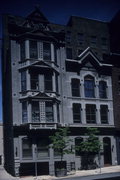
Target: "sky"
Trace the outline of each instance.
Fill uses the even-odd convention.
[[[2,37],[2,15],[5,14],[9,14],[21,16],[26,16],[31,13],[34,9],[36,5],[40,7],[40,9],[49,21],[53,23],[60,24],[67,24],[68,21],[71,15],[89,18],[92,19],[109,22],[120,9],[120,0],[1,0],[0,5],[0,40]],[[0,121],[2,121],[2,103],[1,90],[2,92],[1,83],[1,72],[0,74]],[[0,43],[0,48],[1,46],[1,41]],[[0,54],[1,52],[1,47],[0,49]],[[0,62],[1,62],[1,58],[0,57]],[[1,67],[1,63],[0,64]]]

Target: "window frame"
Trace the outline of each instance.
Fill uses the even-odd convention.
[[[108,113],[109,109],[108,111],[108,105],[100,105],[100,114],[101,124],[108,124]],[[105,109],[102,109],[103,108]]]
[[[75,124],[80,123],[81,123],[81,104],[79,103],[74,103],[72,104],[73,114],[73,123],[77,123]],[[77,109],[76,110],[76,108],[77,108]],[[77,118],[76,119],[76,117],[77,117]]]
[[[95,81],[94,77],[90,75],[86,75],[84,78],[84,93],[86,98],[95,98]]]
[[[71,86],[72,96],[75,97],[80,97],[80,80],[76,78],[72,78],[71,81]],[[75,88],[75,86],[76,86],[76,87]]]
[[[23,137],[22,140],[22,158],[25,159],[32,159],[33,157],[33,153],[32,140],[26,137]],[[28,147],[29,148],[23,148],[23,141],[26,140],[27,140],[29,144]],[[26,155],[28,156],[24,155],[24,150],[27,150],[28,151],[30,155]]]
[[[86,104],[86,123],[89,124],[96,124],[96,104]],[[88,119],[88,117],[89,117],[89,118]],[[93,117],[94,117],[94,118],[93,119]]]

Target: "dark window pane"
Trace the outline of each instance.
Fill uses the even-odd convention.
[[[107,124],[108,122],[108,106],[106,105],[101,105],[100,108],[101,122],[103,124]]]
[[[35,101],[33,101],[32,104],[32,122],[39,122],[40,121],[40,117],[39,106],[39,102]]]
[[[94,90],[95,86],[94,82],[94,78],[90,76],[86,76],[84,80],[85,96],[86,97],[90,97],[91,98],[95,97],[94,94]]]
[[[72,48],[66,48],[66,58],[68,59],[72,59]]]
[[[26,91],[27,86],[26,85],[26,71],[22,71],[21,74],[21,91]]]
[[[87,104],[86,107],[86,122],[89,123],[96,123],[96,105]]]
[[[44,157],[48,157],[49,155],[49,143],[48,139],[37,139],[37,155],[38,159],[40,159]]]
[[[46,102],[45,107],[46,105],[45,109],[46,113],[46,122],[53,122],[54,121],[53,112],[53,104],[50,102]]]
[[[106,82],[102,81],[100,81],[99,84],[99,97],[102,98],[107,98],[107,94],[106,89],[107,91],[106,87],[107,88]]]
[[[46,75],[44,76],[45,80],[45,91],[52,91],[52,75],[48,74],[50,75]]]
[[[81,105],[76,103],[76,105],[74,102],[73,107],[73,122],[76,123],[81,123]]]
[[[30,41],[30,58],[33,58],[37,59],[38,57],[37,45],[37,41]]]
[[[72,79],[72,85],[71,83],[72,87],[72,96],[79,97],[80,95],[80,80],[78,79]]]
[[[43,56],[44,60],[50,61],[51,59],[51,48],[50,43],[43,42]]]
[[[30,140],[26,139],[22,139],[22,154],[23,158],[31,158],[32,156],[32,144]]]
[[[71,41],[71,32],[69,31],[67,31],[65,37],[67,43],[70,43]]]
[[[22,103],[22,121],[23,123],[27,123],[28,121],[27,108],[27,102],[26,101]]]
[[[25,41],[21,43],[20,46],[21,59],[21,61],[25,59]]]
[[[39,85],[38,74],[32,73],[31,76],[31,89],[34,90],[38,90],[39,89]]]

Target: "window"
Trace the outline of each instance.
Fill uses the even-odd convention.
[[[21,60],[22,62],[25,58],[25,41],[24,41],[20,44],[20,48]]]
[[[57,104],[57,122],[60,123],[60,117],[59,108],[59,104]]]
[[[71,42],[71,32],[69,31],[67,31],[66,35],[65,39],[66,37],[66,42],[69,43]]]
[[[43,43],[43,59],[47,61],[50,61],[51,59],[51,48],[50,43],[44,42]]]
[[[37,101],[33,101],[32,104],[32,122],[39,122],[40,121],[40,117],[39,106],[39,102]]]
[[[56,85],[56,91],[58,94],[58,77],[57,73],[55,77]]]
[[[101,41],[102,49],[105,50],[107,49],[108,42],[107,38],[103,37],[102,36]]]
[[[37,41],[29,41],[30,49],[30,58],[34,58],[37,59],[38,57],[38,52],[37,45]]]
[[[22,103],[22,121],[23,123],[27,123],[28,121],[27,108],[27,102],[25,101],[23,102]]]
[[[72,89],[72,96],[79,97],[80,95],[80,80],[78,79],[72,79],[71,87]]]
[[[45,110],[46,118],[46,122],[53,122],[54,121],[53,114],[53,106],[52,102],[46,102],[45,105]]]
[[[57,65],[57,48],[58,47],[54,46],[54,56],[55,62]]]
[[[88,104],[86,104],[86,121],[88,124],[92,123],[96,123],[96,105]]]
[[[32,156],[32,145],[31,140],[27,139],[28,138],[23,138],[22,141],[22,157],[25,158],[31,158]]]
[[[91,98],[95,97],[94,92],[95,85],[94,82],[94,78],[92,76],[88,75],[84,78],[84,83],[85,97],[87,97]]]
[[[38,159],[40,159],[44,157],[48,157],[49,155],[49,143],[48,139],[37,139],[37,155]]]
[[[66,48],[66,58],[68,59],[72,59],[72,48]]]
[[[75,138],[75,155],[77,156],[81,156],[82,154],[81,150],[79,149],[80,145],[83,141],[83,138],[79,137],[77,138]]]
[[[52,75],[51,74],[47,74],[44,76],[45,84],[45,91],[52,91]]]
[[[21,91],[26,91],[27,87],[26,82],[26,71],[22,71],[21,74]]]
[[[91,36],[91,44],[92,46],[96,46],[97,41],[97,37],[95,36]]]
[[[81,123],[81,104],[75,103],[73,105],[73,122],[76,123]]]
[[[102,98],[107,98],[107,94],[106,89],[107,91],[107,85],[105,81],[100,81],[99,84],[99,97]]]
[[[108,106],[106,105],[102,105],[101,104],[100,109],[101,123],[103,124],[107,124],[108,122]]]
[[[38,90],[39,88],[39,83],[38,74],[34,73],[32,73],[31,76],[31,89],[34,90]]]
[[[78,45],[82,45],[84,42],[84,34],[82,33],[78,33],[77,36],[78,41]]]

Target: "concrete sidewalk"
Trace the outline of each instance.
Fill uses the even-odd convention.
[[[64,177],[59,178],[61,177],[49,176],[50,175],[46,176],[39,176],[38,175],[37,180],[49,180],[60,179],[64,179],[78,177],[86,177],[95,175],[96,178],[98,176],[99,179],[101,176],[102,175],[114,173],[112,174],[116,175],[114,174],[120,175],[120,166],[111,166],[109,167],[105,167],[100,169],[90,170],[83,170],[75,171],[68,173],[68,175]],[[32,176],[28,177],[24,177],[18,178],[16,179],[25,180],[34,180],[37,178],[35,177]]]

